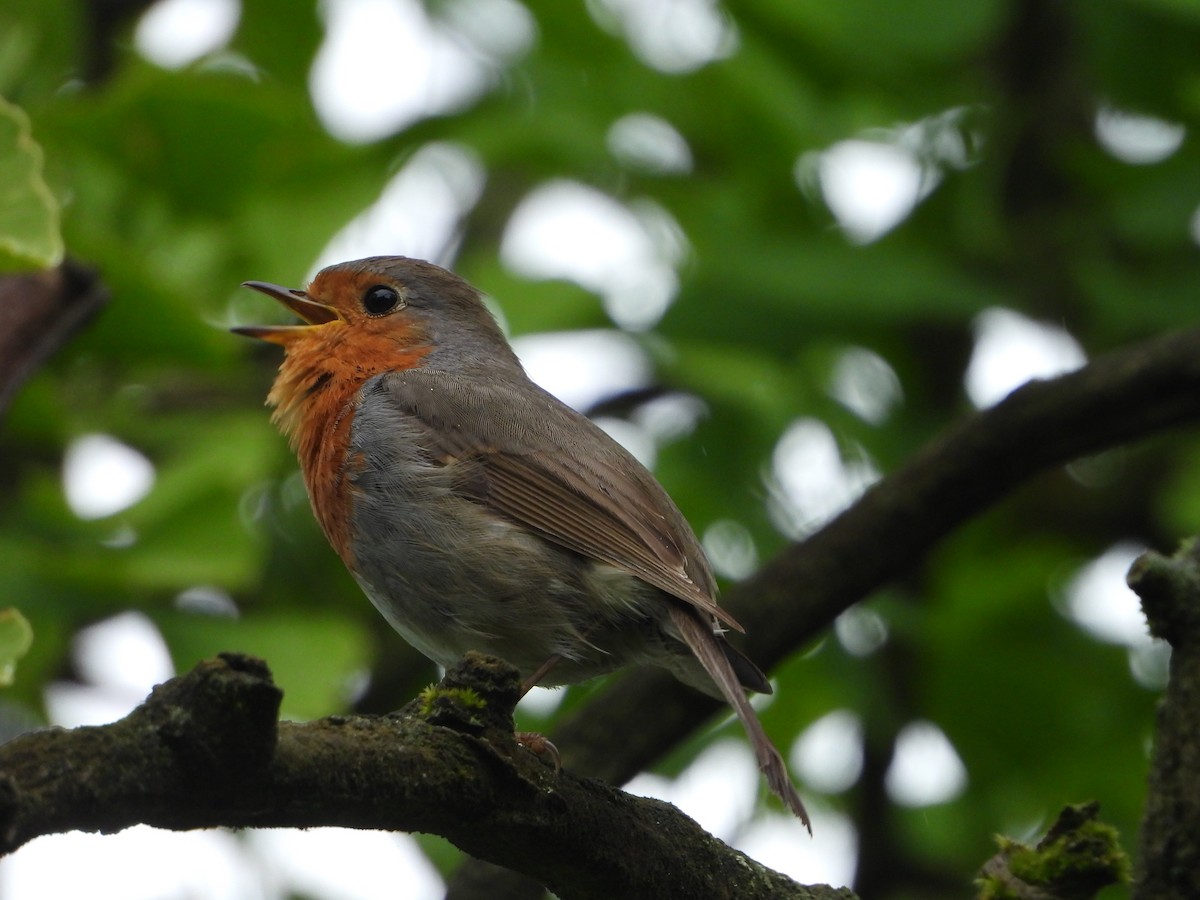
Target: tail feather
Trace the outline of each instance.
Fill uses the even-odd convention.
[[[740,680],[725,650],[711,630],[694,612],[681,606],[673,605],[670,611],[672,619],[681,636],[737,714],[746,732],[769,787],[802,822],[811,834],[811,823],[804,805],[789,778],[784,760],[769,739],[743,691]]]
[[[755,663],[734,647],[725,639],[714,635],[721,650],[730,664],[741,686],[756,693],[765,694],[773,694],[773,689],[767,677]]]

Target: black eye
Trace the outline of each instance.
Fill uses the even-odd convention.
[[[366,290],[362,299],[363,308],[371,316],[381,316],[395,309],[400,301],[399,293],[392,287],[385,285],[374,285]]]

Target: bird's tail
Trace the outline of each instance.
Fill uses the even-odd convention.
[[[755,753],[759,766],[770,788],[803,823],[811,835],[812,829],[807,812],[789,777],[784,760],[767,736],[743,690],[737,674],[713,632],[696,614],[680,605],[672,605],[670,612],[674,624],[685,642],[734,710],[742,723]]]

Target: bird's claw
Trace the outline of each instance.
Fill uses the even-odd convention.
[[[561,756],[556,746],[543,735],[535,732],[516,732],[514,736],[518,744],[534,754],[540,758],[548,757],[553,764],[556,776],[561,770]]]

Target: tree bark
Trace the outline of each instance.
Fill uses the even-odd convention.
[[[1200,540],[1193,539],[1170,559],[1150,551],[1137,560],[1129,573],[1129,584],[1139,595],[1153,635],[1169,642],[1172,649],[1167,688],[1159,710],[1141,836],[1141,858],[1134,897],[1138,900],[1186,900],[1200,896]]]
[[[70,830],[113,832],[140,823],[176,830],[218,826],[305,827],[323,825],[441,834],[472,855],[527,874],[566,900],[624,897],[689,898],[820,898],[853,900],[850,890],[802,886],[721,843],[669,804],[631,796],[603,783],[558,771],[516,743],[511,715],[520,691],[517,670],[499,660],[473,653],[402,711],[383,717],[333,717],[310,723],[276,722],[281,696],[262,661],[230,654],[198,665],[192,672],[161,685],[130,716],[108,726],[33,732],[0,747],[0,852],[8,854],[36,836]]]

